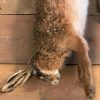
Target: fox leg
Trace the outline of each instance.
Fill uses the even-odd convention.
[[[81,78],[82,80],[85,92],[88,98],[92,99],[94,97],[95,93],[95,88],[93,84],[92,76],[91,71],[91,66],[92,66],[88,53],[88,47],[87,43],[84,38],[78,38],[78,44],[79,42],[78,47],[78,48],[76,52],[78,57],[79,64],[78,71],[80,80]]]
[[[78,70],[79,78],[82,79],[83,84],[85,93],[88,98],[91,99],[94,97],[95,93],[95,87],[93,83],[91,71],[91,65],[92,67],[91,63],[88,53],[88,45],[86,41],[83,37],[77,36],[71,36],[70,39],[67,40],[70,41],[70,45],[69,48],[73,51],[75,52],[78,57],[79,67],[78,65]]]
[[[83,69],[81,65],[78,65],[78,76],[80,80],[82,80],[83,74]]]

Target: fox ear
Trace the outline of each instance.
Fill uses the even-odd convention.
[[[13,75],[5,82],[0,91],[4,93],[7,92],[9,92],[15,89],[17,86],[22,85],[28,80],[31,75],[31,72],[29,71],[21,70],[17,72]]]

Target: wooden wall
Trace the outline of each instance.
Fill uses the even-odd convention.
[[[34,39],[33,36],[34,17],[35,13],[35,0],[0,0],[0,63],[27,63],[30,56],[34,53],[33,42]],[[89,14],[87,27],[86,31],[86,35],[85,36],[89,43],[90,47],[90,54],[93,64],[100,64],[100,38],[99,40],[100,34],[100,17],[99,0],[90,0]]]

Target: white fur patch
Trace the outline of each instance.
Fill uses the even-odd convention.
[[[86,24],[87,15],[88,7],[88,0],[66,0],[66,14],[71,14],[69,15],[72,21],[72,24],[74,28],[79,34],[83,36],[84,35],[84,31]]]
[[[57,70],[52,70],[48,71],[50,70],[44,70],[42,69],[39,71],[47,75],[55,75],[59,73],[59,71]]]

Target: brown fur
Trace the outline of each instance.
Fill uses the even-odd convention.
[[[34,58],[34,63],[41,72],[41,70],[50,71],[60,69],[63,63],[66,56],[69,56],[70,52],[72,52],[72,51],[76,53],[79,59],[79,68],[78,66],[79,77],[82,78],[86,95],[90,97],[91,98],[94,93],[94,89],[93,84],[91,73],[91,63],[90,59],[88,55],[88,46],[86,40],[77,33],[72,26],[72,20],[69,15],[65,13],[65,0],[37,0],[36,3],[37,7],[36,20],[34,31],[35,46],[36,52]]]
[[[41,79],[45,80],[52,83],[52,84],[56,84],[59,83],[60,73],[59,75],[59,70],[63,64],[65,57],[66,57],[70,56],[71,52],[73,52],[77,54],[79,64],[78,69],[79,80],[80,79],[81,79],[83,83],[84,89],[86,94],[89,99],[91,99],[93,98],[95,93],[95,89],[93,83],[91,72],[91,62],[88,53],[88,45],[85,39],[74,29],[73,24],[72,22],[76,19],[72,12],[74,10],[70,9],[73,8],[72,5],[69,4],[72,3],[72,0],[36,0],[36,7],[37,9],[36,14],[36,18],[34,30],[34,38],[35,44],[34,46],[35,50],[35,54],[34,58],[31,58],[30,63],[31,68],[27,69],[23,71],[20,71],[16,73],[11,77],[8,80],[3,86],[1,89],[2,92],[8,92],[12,90],[20,84],[24,84],[32,74],[33,72],[33,74]],[[65,6],[65,2],[67,1],[68,5]]]

